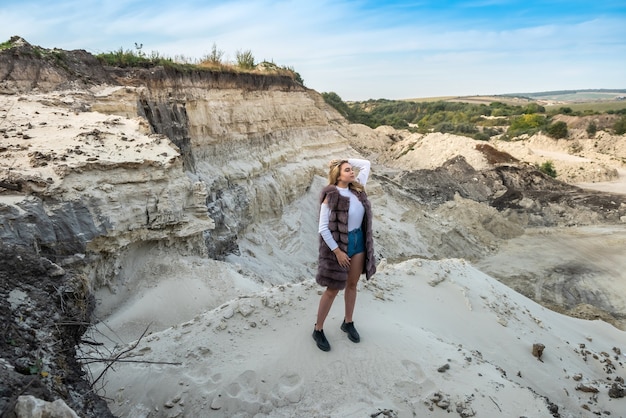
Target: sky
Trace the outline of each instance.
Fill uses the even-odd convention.
[[[521,93],[561,90],[626,88],[626,0],[547,1],[521,0],[410,1],[336,0],[241,0],[231,1],[169,0],[56,0],[0,0],[0,43],[17,34],[33,45],[45,48],[82,49],[95,54],[120,50],[135,50],[139,44],[142,52],[173,58],[199,59],[211,53],[213,46],[224,53],[225,61],[235,61],[237,52],[251,52],[256,62],[267,61],[292,68],[299,73],[306,86],[319,92],[335,92],[344,100],[392,99]]]

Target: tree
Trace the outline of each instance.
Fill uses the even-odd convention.
[[[557,122],[550,124],[546,129],[547,134],[554,139],[558,139],[567,137],[568,133],[567,123],[561,121],[557,121]]]

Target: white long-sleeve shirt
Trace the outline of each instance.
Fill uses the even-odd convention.
[[[350,198],[350,204],[348,214],[348,230],[351,231],[360,227],[362,223],[365,211],[363,205],[355,195],[347,188],[336,187],[338,191],[342,196]],[[318,231],[332,252],[339,246],[333,238],[331,233],[328,227],[330,211],[329,205],[323,202],[320,209],[319,224]],[[348,159],[348,163],[359,170],[356,180],[362,185],[365,186],[369,177],[371,167],[371,163],[367,160],[357,159]]]

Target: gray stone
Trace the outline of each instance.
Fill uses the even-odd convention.
[[[80,418],[62,399],[58,399],[52,402],[48,402],[37,398],[31,395],[20,396],[17,401],[14,411],[16,418]]]

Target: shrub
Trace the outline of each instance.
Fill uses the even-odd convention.
[[[503,133],[503,130],[500,128],[493,128],[487,127],[482,130],[483,133],[488,135],[490,137],[498,135]]]
[[[544,116],[537,114],[524,114],[513,119],[509,128],[507,132],[508,137],[512,138],[520,135],[525,134],[531,135],[539,131],[546,123],[546,119]]]
[[[290,66],[282,66],[281,68],[288,71],[292,74],[295,81],[304,86],[304,81],[300,74],[292,67]]]
[[[217,44],[213,43],[211,51],[211,53],[204,57],[202,61],[202,62],[206,62],[212,64],[217,65],[221,64],[224,55],[224,51],[220,50],[218,50],[216,45]]]
[[[597,127],[595,123],[593,121],[589,123],[586,129],[586,131],[588,135],[589,138],[593,138],[595,135],[597,131]]]
[[[350,109],[348,106],[341,98],[337,93],[333,92],[322,92],[322,96],[325,102],[337,110],[344,117],[348,118],[350,114]]]
[[[551,123],[546,129],[547,134],[554,139],[558,139],[567,137],[568,133],[567,123],[560,121],[554,122],[556,123]]]
[[[434,131],[442,133],[451,133],[455,132],[455,125],[449,122],[443,122],[438,124],[434,127]]]
[[[545,113],[545,107],[538,105],[540,104],[535,103],[531,103],[524,107],[523,112],[526,114],[541,113]]]
[[[615,122],[613,128],[616,134],[621,135],[625,133],[626,133],[626,115],[624,116],[623,116]]]
[[[505,116],[520,115],[524,113],[529,113],[527,108],[523,108],[520,106],[514,106],[510,105],[500,102],[493,102],[488,106],[491,110],[491,116]]]
[[[142,45],[135,44],[135,51],[131,50],[125,50],[121,47],[116,51],[96,55],[96,58],[105,65],[115,66],[124,68],[135,67],[140,67],[147,68],[159,65],[167,67],[178,67],[182,65],[175,62],[173,59],[160,56],[158,52],[153,51],[148,57],[141,49]]]
[[[518,130],[526,130],[531,129],[538,128],[544,125],[546,119],[542,116],[537,114],[525,114],[513,119],[509,129]]]
[[[481,141],[488,141],[490,140],[490,136],[486,133],[484,132],[480,132],[473,135],[473,139]]]
[[[557,173],[553,165],[552,161],[548,160],[540,165],[539,168],[540,171],[553,178],[556,178],[557,174]]]
[[[236,51],[236,58],[237,66],[242,69],[252,69],[255,67],[254,56],[250,50],[243,51]]]
[[[7,41],[0,43],[0,51],[11,48],[13,45],[13,44],[10,40],[8,41]]]
[[[570,153],[574,154],[579,153],[583,150],[583,147],[580,142],[577,140],[570,144],[569,149]]]

